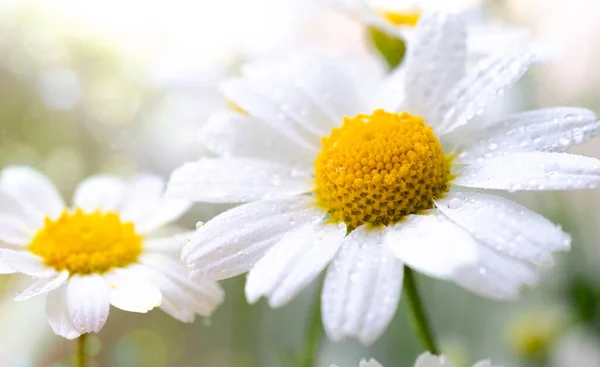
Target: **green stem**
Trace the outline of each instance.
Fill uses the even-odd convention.
[[[239,367],[253,367],[257,365],[258,353],[256,346],[257,341],[255,334],[257,331],[255,323],[256,319],[255,309],[248,304],[245,297],[245,281],[244,277],[238,277],[235,281],[234,303],[233,308],[234,325],[233,340],[235,353],[234,362],[234,366]]]
[[[424,309],[423,304],[418,289],[413,271],[409,267],[405,266],[404,269],[404,290],[407,301],[412,313],[413,327],[424,347],[430,352],[434,354],[439,354],[439,351]]]
[[[87,333],[83,333],[77,340],[77,353],[75,365],[77,367],[86,367],[87,365]]]
[[[318,352],[322,337],[321,310],[320,303],[321,289],[320,286],[316,293],[311,309],[310,316],[306,336],[306,340],[301,354],[300,367],[317,367],[316,361],[318,354]]]

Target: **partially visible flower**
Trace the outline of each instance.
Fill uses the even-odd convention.
[[[144,313],[158,306],[171,316],[183,322],[192,322],[196,314],[207,316],[223,301],[224,295],[219,285],[212,281],[194,282],[188,279],[187,270],[177,257],[189,233],[180,231],[170,235],[154,236],[158,231],[187,211],[189,203],[183,200],[166,199],[163,195],[164,182],[161,178],[151,175],[144,175],[128,181],[112,176],[96,176],[83,181],[75,192],[72,207],[67,207],[51,182],[39,172],[26,167],[10,167],[3,170],[0,176],[0,272],[5,273],[22,273],[38,279],[16,296],[15,301],[22,301],[38,295],[47,294],[46,309],[48,320],[55,333],[71,340],[84,333],[99,332],[108,318],[110,304],[125,311]]]
[[[509,345],[513,352],[521,358],[531,362],[545,364],[548,358],[548,354],[569,323],[570,318],[567,312],[560,308],[541,308],[537,307],[532,309],[519,312],[515,316],[508,320],[506,333]]]
[[[419,356],[415,363],[414,367],[454,367],[450,360],[444,355],[439,356],[433,355],[429,352],[425,352]],[[360,363],[359,367],[385,367],[373,359],[368,360],[370,361],[362,360]],[[489,360],[482,360],[473,365],[473,367],[500,367],[502,366],[492,365]],[[330,367],[338,367],[333,365]]]
[[[548,366],[553,367],[591,367],[600,366],[600,339],[594,330],[580,326],[572,329],[567,332],[559,339],[554,347],[550,352]]]
[[[459,14],[467,25],[467,49],[471,57],[481,57],[502,49],[513,48],[520,44],[524,46],[533,44],[532,36],[527,29],[509,26],[504,24],[486,19],[477,1],[453,0],[418,0],[394,2],[390,4],[376,4],[372,1],[364,0],[329,0],[336,7],[361,23],[384,32],[390,36],[402,39],[410,39],[414,33],[414,28],[423,14],[430,12],[438,12]],[[535,46],[539,58],[551,57],[553,52],[546,46]]]

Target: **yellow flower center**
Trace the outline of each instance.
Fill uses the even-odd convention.
[[[45,264],[59,271],[67,270],[72,274],[81,274],[104,273],[111,269],[123,267],[135,262],[142,249],[142,238],[135,231],[132,223],[122,221],[117,213],[85,213],[79,209],[74,212],[65,210],[57,220],[46,218],[44,227],[37,234],[29,246],[29,251],[45,259]]]
[[[407,26],[414,27],[417,23],[420,18],[422,12],[416,8],[412,10],[402,11],[383,11],[379,13],[390,22],[396,25]]]
[[[425,125],[422,118],[404,112],[400,114],[377,110],[371,115],[358,115],[353,118],[345,118],[344,123],[341,127],[333,129],[330,136],[322,139],[322,149],[315,162],[316,194],[319,205],[325,208],[334,222],[344,222],[351,230],[363,224],[384,225],[397,222],[407,215],[414,214],[433,207],[434,199],[443,195],[449,189],[450,171],[450,159],[445,155],[439,142],[430,127]]]

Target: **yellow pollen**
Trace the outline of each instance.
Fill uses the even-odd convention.
[[[46,218],[44,227],[37,234],[29,246],[30,251],[44,259],[45,264],[59,271],[67,270],[72,274],[81,274],[104,273],[111,269],[123,267],[135,262],[142,249],[142,238],[135,232],[133,223],[122,222],[118,214],[97,212],[91,213],[85,213],[79,209],[74,212],[65,210],[57,220]]]
[[[390,22],[396,25],[408,26],[412,27],[416,26],[417,23],[420,18],[422,12],[417,9],[402,11],[398,12],[388,11],[383,11],[379,13]]]
[[[377,110],[371,115],[358,115],[353,118],[345,118],[344,123],[341,127],[333,129],[330,136],[322,139],[322,150],[315,161],[316,195],[319,204],[327,210],[332,222],[345,222],[350,230],[363,224],[386,225],[397,222],[407,215],[414,214],[433,207],[434,199],[442,196],[449,188],[451,160],[445,155],[439,142],[430,127],[424,124],[423,119],[404,112],[400,114]]]

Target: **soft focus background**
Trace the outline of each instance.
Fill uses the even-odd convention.
[[[19,163],[38,167],[52,178],[67,197],[83,177],[102,172],[130,175],[140,171],[154,171],[167,176],[173,168],[204,153],[195,140],[196,132],[210,112],[228,107],[215,88],[219,80],[238,71],[241,63],[291,50],[306,49],[338,53],[376,69],[385,66],[369,46],[362,26],[327,8],[318,0],[102,0],[0,0],[0,167]],[[540,287],[526,291],[517,303],[494,303],[472,295],[455,286],[421,277],[426,305],[444,350],[458,367],[466,367],[485,356],[504,366],[600,367],[600,203],[596,190],[571,193],[518,194],[515,198],[560,224],[574,236],[572,252],[559,255],[556,267],[543,271]],[[234,366],[246,367],[285,366],[302,349],[309,311],[314,302],[316,287],[310,288],[285,307],[271,311],[264,301],[249,307],[243,296],[243,276],[223,282],[227,292],[227,302],[209,319],[198,319],[193,325],[182,324],[157,310],[143,316],[112,309],[110,319],[100,334],[91,338],[91,366],[133,367]],[[494,19],[530,28],[538,41],[558,44],[558,59],[532,69],[519,86],[504,97],[496,109],[512,111],[524,108],[574,104],[600,111],[600,3],[595,0],[498,0],[483,2],[484,11]],[[0,367],[69,366],[72,362],[72,343],[54,335],[46,322],[42,297],[15,304],[11,298],[24,283],[17,275],[0,277]],[[353,341],[333,345],[324,339],[319,356],[319,366],[356,367],[360,358],[374,357],[387,366],[410,366],[421,350],[411,330],[403,304],[383,337],[368,349]],[[198,205],[180,223],[192,229],[197,220],[207,221],[227,206]],[[577,148],[579,152],[600,158],[599,139]]]

